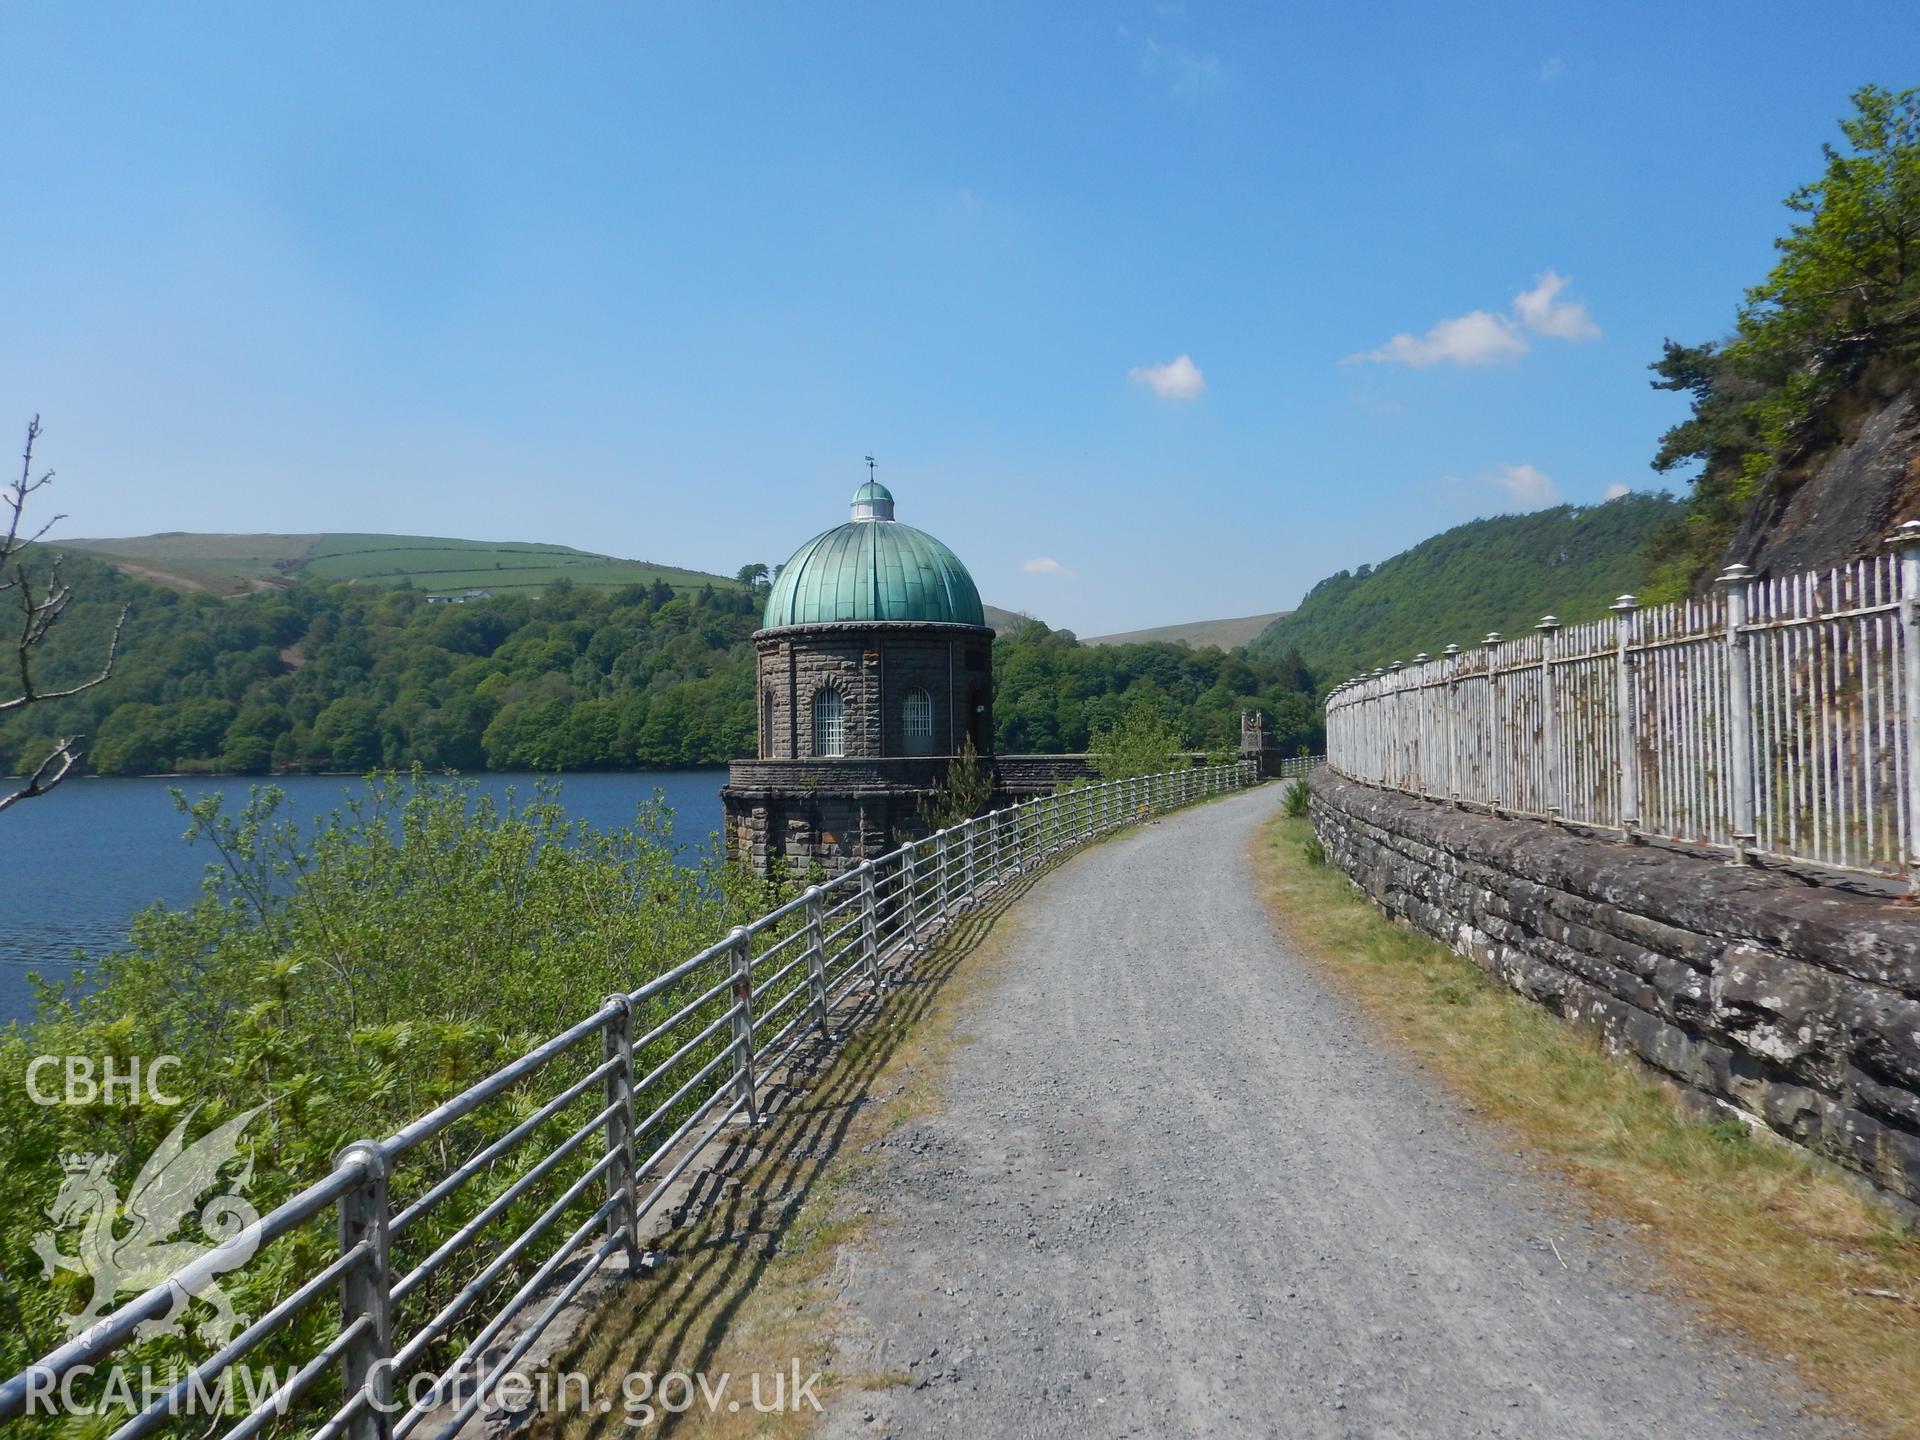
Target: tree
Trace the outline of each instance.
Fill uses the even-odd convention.
[[[74,591],[61,579],[61,557],[53,555],[43,574],[37,574],[24,556],[28,548],[45,537],[64,516],[57,513],[30,534],[25,516],[30,496],[53,482],[53,471],[33,475],[33,447],[42,433],[38,415],[28,423],[19,482],[0,493],[0,504],[5,510],[5,533],[0,538],[0,595],[11,595],[19,606],[20,622],[13,645],[18,694],[0,700],[0,715],[83,693],[104,683],[111,676],[128,610],[124,606],[113,629],[102,668],[90,678],[62,688],[44,689],[36,682],[36,658],[47,637],[72,601]],[[27,773],[22,787],[0,796],[0,812],[23,800],[43,795],[62,781],[79,761],[81,734],[58,737]],[[31,758],[22,756],[22,769]]]
[[[1852,95],[1856,115],[1840,122],[1851,153],[1823,144],[1826,174],[1786,198],[1788,209],[1810,217],[1774,243],[1782,257],[1764,282],[1750,291],[1739,320],[1742,342],[1756,351],[1779,350],[1790,365],[1816,353],[1852,346],[1879,346],[1910,336],[1920,313],[1920,136],[1920,88],[1893,93],[1871,84]]]
[[[1692,396],[1691,416],[1665,433],[1652,465],[1659,471],[1700,460],[1687,519],[1652,547],[1658,576],[1642,595],[1660,596],[1705,583],[1747,510],[1768,488],[1791,484],[1794,461],[1832,438],[1838,401],[1871,364],[1910,369],[1920,358],[1920,88],[1897,93],[1870,85],[1853,93],[1854,115],[1839,122],[1847,148],[1824,145],[1825,173],[1785,198],[1787,208],[1803,218],[1774,243],[1780,256],[1764,281],[1748,290],[1729,341],[1690,347],[1666,340],[1652,385]]]
[[[938,830],[950,828],[983,813],[992,794],[992,775],[980,759],[970,736],[963,741],[962,750],[951,761],[946,775],[933,794],[923,799],[918,806],[921,819],[930,829]]]
[[[1089,746],[1089,760],[1105,781],[1163,773],[1176,767],[1184,758],[1185,740],[1167,713],[1167,707],[1152,697],[1143,697],[1134,703],[1116,723],[1095,731]]]
[[[735,577],[750,593],[770,583],[770,569],[765,563],[754,563],[742,566]]]

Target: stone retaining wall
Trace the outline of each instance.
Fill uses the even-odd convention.
[[[1736,1107],[1867,1177],[1909,1211],[1920,1198],[1920,913],[1888,898],[1811,884],[1786,874],[1575,834],[1543,823],[1495,818],[1349,782],[1324,769],[1311,780],[1311,822],[1329,858],[1390,915],[1446,942],[1504,983],[1569,1020],[1599,1028],[1612,1048],[1634,1055],[1690,1090]]]

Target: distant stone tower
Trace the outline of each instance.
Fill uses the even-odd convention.
[[[851,519],[803,544],[780,571],[766,602],[763,628],[756,632],[758,757],[733,763],[723,794],[729,855],[764,873],[772,856],[785,855],[796,875],[817,861],[829,874],[891,849],[902,838],[923,834],[919,803],[936,790],[968,737],[983,758],[992,751],[992,640],[977,590],[964,565],[944,543],[894,518],[894,498],[886,487],[870,479],[854,493]]]

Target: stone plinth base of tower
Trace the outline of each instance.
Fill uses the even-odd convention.
[[[791,875],[802,875],[816,864],[830,877],[928,832],[920,814],[922,805],[939,790],[950,762],[946,757],[830,758],[800,761],[754,760],[734,762],[722,793],[728,858],[765,875],[774,857],[782,857]]]
[[[800,761],[746,760],[731,763],[728,784],[722,789],[727,857],[765,875],[774,856],[784,857],[790,875],[801,875],[816,863],[829,877],[929,833],[921,816],[922,806],[939,792],[951,761],[948,757],[876,758],[833,757]],[[982,757],[994,777],[990,805],[997,809],[1056,792],[1063,786],[1097,780],[1097,772],[1086,754],[1016,754]],[[1177,763],[1205,764],[1208,757],[1198,752],[1180,757]]]

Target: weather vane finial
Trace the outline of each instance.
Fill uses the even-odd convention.
[[[874,478],[875,462],[875,458],[870,454],[866,454],[865,459],[869,469],[869,481],[872,482]]]

